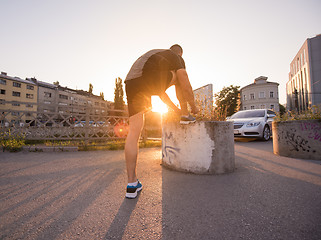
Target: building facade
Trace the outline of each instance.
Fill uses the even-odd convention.
[[[8,76],[6,72],[1,72],[0,77],[0,106],[1,118],[0,116],[1,125],[20,125],[30,122],[33,118],[32,114],[36,113],[37,111],[38,86],[34,82],[27,80],[21,79],[17,77],[12,77]]]
[[[321,105],[321,33],[315,37],[309,38],[305,41],[300,49],[290,64],[290,68],[289,79],[286,85],[287,103],[287,110],[295,110],[299,112],[306,110],[314,105]]]
[[[240,89],[240,93],[241,105],[240,110],[261,109],[271,109],[277,112],[279,111],[279,97],[278,88],[279,84],[274,82],[268,82],[266,77],[262,76],[255,79],[253,84],[248,85]]]
[[[61,86],[40,81],[34,78],[28,78],[24,80],[17,77],[11,77],[7,75],[7,73],[2,72],[0,76],[0,103],[1,121],[2,125],[22,124],[27,123],[34,119],[36,113],[43,113],[43,119],[37,119],[40,120],[45,120],[50,118],[48,114],[55,114],[58,116],[52,120],[56,121],[63,120],[67,116],[76,121],[79,119],[85,120],[80,116],[87,114],[93,116],[99,117],[108,115],[108,111],[112,110],[112,102],[105,101],[101,97],[82,90],[76,90]],[[60,115],[62,119],[59,119]]]

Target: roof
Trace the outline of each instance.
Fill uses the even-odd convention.
[[[56,85],[45,82],[44,82],[37,80],[37,82],[39,86],[53,89],[56,89],[58,87]]]
[[[4,79],[15,81],[25,83],[25,84],[36,85],[33,81],[22,79],[18,77],[14,77],[8,76],[4,74],[0,74],[0,77]]]
[[[270,84],[275,85],[279,85],[279,83],[266,81],[266,83],[262,83],[256,84],[258,83],[253,83],[243,87],[243,88],[240,89],[240,91],[245,88],[253,86],[256,86],[269,85],[267,84],[272,85]]]

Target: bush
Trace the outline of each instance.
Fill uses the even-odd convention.
[[[321,119],[321,110],[320,106],[315,106],[315,105],[305,111],[300,113],[293,111],[292,112],[290,111],[287,112],[282,115],[279,112],[277,115],[274,119],[276,122],[286,121],[305,120],[312,120]]]
[[[13,135],[9,129],[7,132],[1,133],[0,140],[0,145],[3,149],[3,153],[6,149],[7,150],[10,152],[17,152],[22,150],[22,148],[25,144],[24,136],[22,135]]]

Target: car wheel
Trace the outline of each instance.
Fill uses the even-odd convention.
[[[262,139],[262,140],[266,141],[270,140],[271,134],[270,129],[268,125],[265,125],[263,130]]]

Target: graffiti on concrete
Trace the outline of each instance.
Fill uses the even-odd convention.
[[[321,125],[320,123],[316,123],[304,122],[302,123],[301,124],[301,130],[307,132],[308,132],[308,138],[311,139],[321,142]]]
[[[311,152],[315,153],[316,152],[313,148],[312,150],[311,147],[309,143],[309,140],[306,139],[299,134],[298,134],[296,129],[295,128],[291,128],[291,129],[283,131],[280,131],[278,135],[278,140],[285,140],[287,144],[291,147],[290,151],[296,151]]]
[[[176,157],[179,152],[180,152],[180,148],[179,148],[172,146],[168,145],[168,141],[172,141],[170,140],[173,139],[173,135],[171,131],[169,134],[166,132],[165,131],[165,136],[163,140],[164,141],[163,145],[164,144],[162,156],[164,158],[162,159],[167,158],[169,163],[172,163],[171,159],[171,155],[172,156]]]

